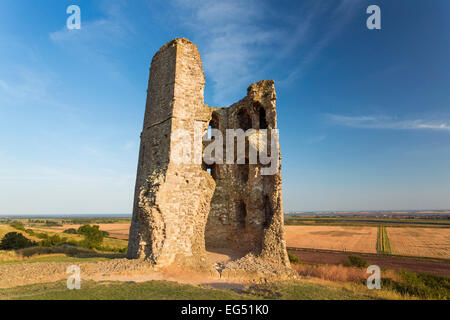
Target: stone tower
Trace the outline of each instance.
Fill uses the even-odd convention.
[[[262,176],[261,171],[266,165],[260,163],[249,164],[248,153],[251,148],[259,150],[262,144],[258,143],[261,129],[277,129],[274,82],[270,80],[254,83],[248,88],[246,97],[228,108],[210,107],[204,104],[204,88],[205,80],[200,55],[196,46],[187,39],[177,38],[164,45],[153,57],[151,65],[146,107],[139,156],[133,213],[129,239],[128,258],[145,258],[162,267],[173,263],[196,267],[206,266],[206,249],[213,251],[221,248],[225,248],[242,252],[241,256],[251,253],[259,259],[280,266],[289,266],[284,238],[279,146],[277,137],[267,142],[266,147],[270,148],[272,143],[277,152],[276,173]],[[211,141],[206,138],[208,127],[219,130],[224,133],[229,129],[255,129],[245,139],[246,147],[245,162],[240,164],[223,162],[208,165],[202,159],[202,153]],[[188,149],[192,161],[180,161],[180,144]],[[180,132],[187,133],[180,139]],[[224,156],[228,149],[224,146]]]

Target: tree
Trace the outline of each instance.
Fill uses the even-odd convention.
[[[5,250],[16,250],[25,248],[38,245],[37,244],[37,243],[27,238],[20,233],[14,232],[10,232],[5,235],[2,240],[0,244],[0,249]]]
[[[85,238],[83,242],[88,248],[92,248],[98,246],[102,243],[104,237],[104,233],[100,230],[98,225],[84,225],[78,228],[78,234],[83,235]]]
[[[74,228],[71,228],[64,230],[63,233],[70,234],[76,234],[78,233],[76,229]]]

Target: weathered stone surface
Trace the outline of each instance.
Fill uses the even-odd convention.
[[[187,164],[174,160],[179,151],[180,139],[175,133],[184,130],[189,133],[190,138],[185,144],[190,144],[192,153],[207,146],[209,142],[202,142],[201,138],[206,132],[209,125],[225,133],[227,129],[256,129],[247,139],[247,145],[259,150],[262,145],[260,129],[277,129],[276,96],[273,80],[260,81],[249,86],[246,97],[226,109],[205,106],[203,96],[205,80],[200,55],[196,46],[186,39],[177,38],[164,45],[154,56],[151,66],[148,92],[137,174],[133,215],[130,231],[128,258],[145,258],[160,266],[174,263],[198,267],[206,265],[205,248],[235,248],[271,265],[277,265],[284,268],[289,266],[284,237],[280,165],[281,155],[278,159],[276,173],[272,175],[261,175],[262,163],[248,164],[248,151],[246,155],[247,161],[243,164],[208,164],[196,161]],[[279,144],[276,138],[276,148],[279,154]],[[270,138],[266,145],[270,149]]]

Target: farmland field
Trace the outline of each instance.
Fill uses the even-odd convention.
[[[129,234],[130,223],[96,223],[96,225],[99,225],[101,231],[107,231],[111,237],[124,240],[128,240],[128,232]],[[82,224],[68,224],[61,226],[57,226],[49,228],[47,228],[53,231],[60,232],[61,232],[67,229],[72,228],[78,229],[81,225]]]
[[[387,228],[387,231],[390,242],[392,254],[400,255],[433,257],[450,259],[450,230],[446,228],[408,228]]]
[[[367,253],[388,253],[386,254],[450,259],[450,228],[440,227],[430,227],[404,226],[400,227],[376,226],[369,226],[323,225],[318,224],[314,225],[285,225],[287,247]],[[104,245],[113,248],[126,248],[130,223],[125,221],[118,221],[118,223],[102,223],[100,218],[95,224],[99,225],[101,230],[109,232],[109,237],[104,238]],[[82,224],[78,223],[49,226],[31,223],[26,225],[26,228],[30,228],[37,232],[45,232],[51,235],[72,228],[76,229]],[[0,238],[8,232],[19,232],[35,241],[41,241],[37,237],[29,235],[6,224],[0,225]],[[82,239],[81,235],[62,234],[62,236],[78,241]],[[387,250],[383,250],[378,245],[384,243]],[[385,242],[377,241],[382,234]],[[390,243],[390,251],[388,246]]]
[[[346,251],[368,253],[377,253],[377,235],[378,229],[375,227],[351,227],[329,226],[285,226],[287,247],[306,248],[328,250]]]

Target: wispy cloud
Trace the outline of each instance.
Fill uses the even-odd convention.
[[[299,62],[293,67],[287,67],[281,83],[290,83],[302,76],[310,65],[314,63],[322,51],[342,29],[353,15],[358,4],[351,0],[342,0],[335,2],[321,0],[305,1],[291,11],[274,9],[271,4],[253,0],[247,1],[231,0],[226,2],[211,0],[200,1],[172,0],[172,7],[176,17],[182,17],[183,25],[189,34],[193,34],[193,41],[199,45],[206,73],[214,88],[213,103],[220,105],[230,104],[243,94],[247,85],[274,73],[274,68],[278,69],[280,62],[285,63],[287,58],[293,58]],[[325,26],[319,20],[325,18],[333,23]]]
[[[82,59],[91,65],[100,67],[111,76],[123,80],[121,73],[116,65],[118,63],[111,58],[117,48],[126,44],[136,33],[135,27],[126,14],[127,1],[113,0],[108,1],[102,1],[100,7],[103,13],[103,17],[90,21],[85,21],[83,13],[83,8],[81,8],[82,22],[80,30],[70,30],[65,26],[59,30],[50,33],[49,38],[55,44],[63,48],[71,54],[77,56],[77,59]]]
[[[331,8],[329,6],[329,2],[326,4],[321,3],[321,1],[317,1],[317,6],[311,15],[307,17],[306,21],[315,22],[319,24],[316,20],[323,17],[326,13],[328,16],[327,20],[332,22],[331,27],[321,32],[314,30],[317,38],[313,40],[313,44],[308,44],[309,48],[305,50],[299,63],[296,67],[289,71],[288,75],[280,82],[283,84],[288,84],[295,80],[304,76],[310,66],[314,63],[321,53],[332,41],[335,37],[339,35],[355,14],[355,13],[362,5],[352,0],[341,0],[335,7]]]
[[[65,25],[61,30],[50,33],[50,39],[55,42],[61,44],[68,42],[82,46],[93,46],[100,47],[106,44],[116,44],[124,40],[132,31],[134,34],[134,27],[127,19],[124,14],[126,8],[126,2],[112,0],[114,1],[103,2],[102,10],[104,11],[104,17],[97,20],[84,22],[86,20],[82,19],[82,26],[80,30],[68,30]]]
[[[46,74],[42,75],[35,73],[30,70],[22,67],[16,69],[17,73],[15,76],[16,79],[0,79],[0,88],[1,96],[6,99],[17,100],[17,99],[24,100],[40,100],[45,97],[48,93],[48,88],[51,81],[50,77]]]
[[[331,114],[326,114],[325,117],[332,123],[338,125],[355,128],[370,129],[380,129],[403,130],[433,130],[450,131],[450,122],[446,121],[417,119],[413,120],[407,119],[406,120],[398,119],[386,116],[350,116]]]
[[[320,135],[318,136],[312,136],[305,139],[305,142],[308,144],[314,144],[319,143],[325,140],[326,138],[326,136],[324,135]]]
[[[188,1],[174,0],[173,6],[179,16],[189,17],[184,19],[183,26],[195,34],[192,40],[200,46],[205,70],[208,77],[213,81],[214,90],[213,103],[230,104],[234,98],[229,98],[240,88],[254,79],[257,67],[256,61],[267,53],[268,45],[274,42],[280,35],[278,28],[268,28],[263,26],[267,15],[266,9],[259,1],[242,1],[234,0],[223,2],[211,0],[203,1]]]
[[[54,108],[72,112],[78,109],[77,108],[66,104],[58,99],[52,92],[59,82],[59,76],[44,67],[39,67],[35,65],[25,66],[9,65],[8,72],[1,76],[0,81],[0,102],[3,107],[13,107],[26,105],[28,108],[30,104],[41,103],[41,108]]]

